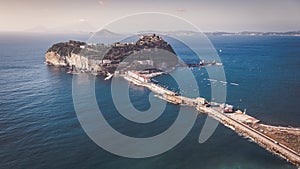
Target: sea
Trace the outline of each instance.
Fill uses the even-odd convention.
[[[0,38],[0,169],[110,169],[149,169],[155,168],[168,169],[295,169],[297,168],[285,160],[273,154],[221,124],[220,123],[210,138],[202,144],[198,142],[199,135],[207,116],[199,114],[191,130],[181,142],[170,150],[156,156],[145,158],[129,158],[116,155],[105,150],[93,142],[84,131],[80,124],[75,111],[72,96],[72,78],[77,75],[68,74],[65,68],[54,67],[45,65],[45,53],[52,44],[63,41],[74,40],[87,41],[88,35],[2,32]],[[218,85],[225,85],[227,92],[227,102],[242,110],[246,109],[246,113],[259,119],[261,123],[284,126],[300,127],[300,115],[299,111],[300,95],[300,37],[264,36],[208,36],[223,64],[227,84],[222,83]],[[103,80],[104,76],[96,76],[95,81],[95,91],[98,103],[105,117],[116,130],[132,136],[143,137],[153,136],[168,129],[172,124],[178,115],[178,105],[167,104],[166,108],[160,117],[151,123],[138,125],[125,120],[118,112],[112,101],[111,94],[111,80]],[[185,69],[190,69],[194,74],[200,89],[199,95],[211,99],[211,86],[216,84],[206,78],[207,71],[205,67],[198,68],[178,68],[174,71],[179,74]],[[130,96],[132,104],[139,110],[146,110],[151,106],[148,99],[151,92],[147,89],[130,85]],[[170,75],[163,75],[155,78],[160,84],[176,91],[176,82]],[[180,57],[193,62],[192,53],[184,47],[175,44],[174,50]],[[197,38],[189,37],[189,44],[193,44],[197,48]],[[129,83],[119,78],[118,83],[123,84]]]

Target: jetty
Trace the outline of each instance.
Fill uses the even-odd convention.
[[[224,65],[220,62],[213,61],[209,62],[204,62],[203,60],[198,63],[190,63],[180,62],[179,61],[178,66],[187,67],[185,66],[190,67],[195,67],[210,66],[220,66]]]
[[[150,79],[144,76],[140,76],[137,72],[131,72],[120,75],[128,81],[136,85],[145,87],[157,94],[160,98],[168,102],[175,104],[194,107],[200,113],[204,113],[218,121],[227,127],[233,130],[237,133],[243,136],[252,140],[259,145],[269,151],[285,159],[289,162],[295,165],[299,168],[300,166],[300,128],[282,127],[263,124],[260,124],[260,120],[259,120],[239,110],[234,111],[230,108],[228,111],[228,105],[223,103],[209,102],[204,98],[199,97],[195,98],[191,98],[183,96],[181,96],[174,92],[160,86],[158,84],[152,83]]]

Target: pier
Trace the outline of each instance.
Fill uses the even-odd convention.
[[[158,94],[160,98],[168,102],[175,104],[195,107],[199,113],[204,113],[218,121],[227,127],[244,136],[252,140],[259,145],[263,147],[269,151],[285,159],[300,168],[300,142],[296,142],[300,139],[300,129],[296,128],[286,127],[281,127],[262,124],[259,124],[259,120],[239,110],[232,113],[225,113],[222,108],[222,104],[214,102],[207,102],[205,98],[198,97],[196,98],[189,98],[184,96],[180,96],[176,93],[151,82],[152,81],[146,80],[142,80],[126,74],[122,75],[127,81],[131,82],[136,85],[145,87],[157,94]],[[290,145],[290,143],[285,141],[286,139],[277,136],[276,132],[281,134],[287,132],[297,139],[295,144]]]

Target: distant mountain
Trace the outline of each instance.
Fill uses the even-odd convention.
[[[32,32],[65,33],[89,33],[94,35],[95,36],[100,37],[104,37],[108,38],[110,37],[114,38],[115,37],[120,38],[118,37],[123,36],[125,37],[131,34],[119,34],[106,29],[101,30],[97,32],[97,29],[91,25],[86,21],[80,21],[69,25],[56,27],[54,28],[49,28],[42,26],[37,26],[29,29],[23,30],[26,32]],[[261,32],[253,31],[231,32],[200,32],[187,30],[169,31],[159,31],[150,30],[146,31],[141,31],[136,33],[139,35],[144,35],[155,34],[175,36],[193,36],[197,34],[201,34],[203,33],[208,36],[300,36],[300,31],[277,32]]]
[[[244,31],[242,32],[204,32],[205,35],[210,36],[300,36],[300,31],[279,32],[260,32],[248,31]],[[155,33],[163,35],[167,35],[182,36],[193,36],[197,34],[201,34],[203,32],[191,31],[180,30],[178,31],[168,31],[164,32],[156,31],[142,31],[137,33],[140,34],[151,34]]]
[[[43,26],[37,26],[35,27],[30,28],[23,30],[26,32],[42,32],[40,33],[44,32],[48,32],[49,30],[47,27]]]
[[[122,35],[108,30],[106,29],[102,29],[102,30],[95,32],[95,34],[93,35],[102,36],[108,37],[113,36],[118,36]]]
[[[146,34],[156,34],[167,35],[182,36],[192,36],[199,33],[200,32],[186,30],[170,31],[159,31],[150,30],[146,31],[141,31],[137,33],[141,35]]]
[[[300,31],[296,31],[282,32],[256,32],[248,31],[245,31],[241,32],[235,32],[237,33],[233,32],[208,32],[204,33],[207,35],[220,36],[300,36]]]

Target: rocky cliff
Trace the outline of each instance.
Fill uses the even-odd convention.
[[[173,49],[170,44],[169,44],[160,37],[155,35],[150,36],[141,36],[136,42],[128,43],[120,43],[118,42],[112,45],[107,46],[102,44],[88,44],[84,42],[74,41],[64,42],[55,44],[47,50],[45,55],[46,63],[50,65],[67,67],[74,71],[78,71],[98,73],[105,72],[113,72],[119,65],[125,59],[129,56],[135,60],[151,60],[153,65],[156,66],[161,66],[162,63],[164,63],[166,67],[174,67],[178,63],[178,59]],[[156,51],[160,50],[167,51],[168,54],[160,55]],[[138,62],[141,63],[146,63],[144,62]]]

